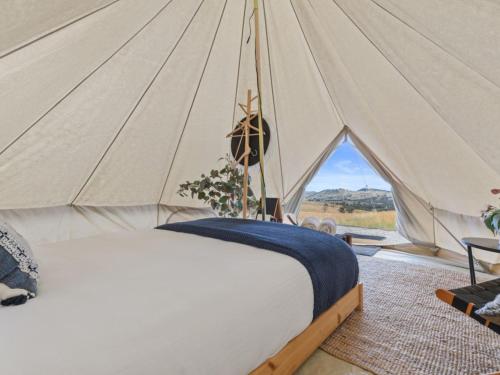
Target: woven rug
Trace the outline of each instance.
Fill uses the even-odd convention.
[[[364,285],[364,311],[353,313],[323,344],[321,348],[334,356],[377,374],[399,374],[446,375],[495,373],[500,370],[500,336],[438,299],[434,293],[437,288],[455,288],[467,285],[470,281],[467,274],[440,268],[413,265],[407,263],[367,257],[358,257],[361,273],[360,277]]]

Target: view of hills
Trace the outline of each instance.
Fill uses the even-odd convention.
[[[355,191],[346,189],[338,188],[340,189],[328,189],[317,192],[311,191],[307,191],[305,194],[305,200],[311,202],[320,202],[329,205],[339,206],[347,211],[351,211],[355,209],[361,210],[374,211],[372,210],[383,211],[394,210],[394,203],[391,191],[382,190],[378,189],[364,188]]]

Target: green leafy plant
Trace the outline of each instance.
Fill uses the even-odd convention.
[[[485,225],[494,235],[500,234],[500,208],[490,205],[489,205],[486,210],[482,211],[482,218]],[[492,189],[492,194],[500,194],[500,189]]]
[[[484,223],[489,230],[495,235],[496,235],[500,234],[500,209],[493,206],[489,206],[486,210],[482,212],[482,218]]]
[[[180,184],[177,193],[184,198],[189,196],[194,199],[198,199],[211,206],[211,208],[218,212],[219,216],[228,217],[238,217],[243,208],[243,193],[244,175],[240,166],[228,154],[224,157],[219,159],[219,161],[224,160],[226,164],[220,169],[212,169],[208,175],[202,174],[198,180],[190,181]],[[250,187],[248,189],[247,204],[250,212],[255,211],[258,206],[258,201]],[[250,186],[250,175],[247,182]]]

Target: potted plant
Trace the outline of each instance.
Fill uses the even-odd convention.
[[[482,218],[485,225],[492,233],[496,236],[500,234],[500,208],[490,205],[482,213]],[[500,189],[491,189],[492,194],[500,194]],[[499,245],[500,247],[500,242]]]
[[[219,159],[219,161],[224,160],[225,162],[221,169],[212,169],[207,175],[202,173],[198,180],[191,181],[187,181],[179,186],[178,194],[183,197],[191,196],[191,198],[200,200],[207,204],[221,216],[226,217],[238,217],[243,209],[243,194],[244,174],[237,162],[228,155]],[[248,193],[247,202],[249,210],[255,212],[258,206],[258,200],[249,186]],[[248,183],[250,186],[250,176],[248,176]]]

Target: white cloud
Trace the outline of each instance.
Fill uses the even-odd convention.
[[[346,174],[355,174],[355,173],[360,171],[360,170],[359,166],[355,165],[352,160],[343,160],[336,162],[332,167]]]

